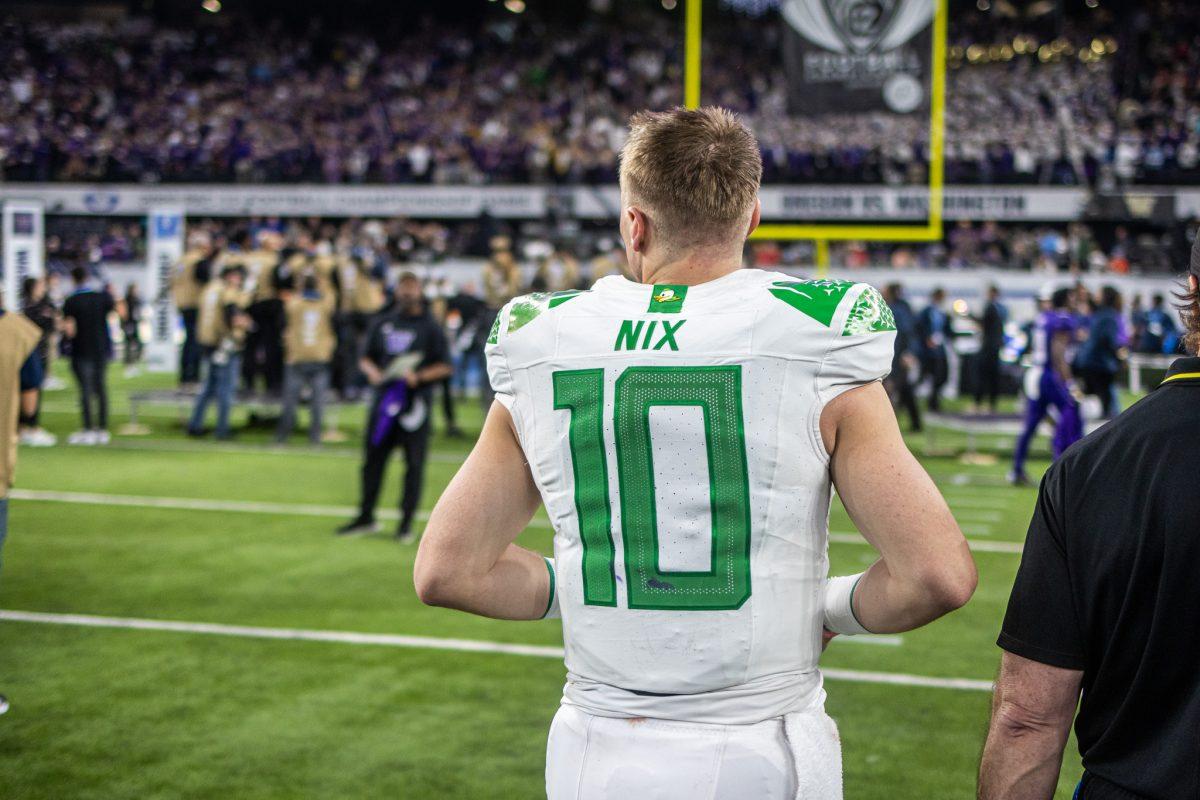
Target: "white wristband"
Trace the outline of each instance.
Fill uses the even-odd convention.
[[[545,614],[540,619],[561,619],[561,611],[557,591],[557,585],[554,559],[550,558],[544,558],[549,573],[550,581],[550,597]]]
[[[853,597],[855,588],[866,572],[855,575],[835,577],[826,580],[824,598],[824,627],[834,633],[841,635],[855,635],[872,633],[860,623],[855,614],[853,606]]]

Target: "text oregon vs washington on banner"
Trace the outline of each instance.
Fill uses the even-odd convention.
[[[932,31],[936,0],[783,0],[781,7],[785,63],[789,85],[789,112],[799,115],[877,111],[904,115],[928,109],[930,91]]]

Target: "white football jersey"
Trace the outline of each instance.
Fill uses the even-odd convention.
[[[825,698],[817,665],[820,652],[831,482],[819,425],[822,407],[841,392],[885,377],[893,358],[894,319],[878,292],[867,285],[836,281],[801,281],[773,271],[741,270],[698,286],[646,285],[615,276],[602,279],[589,291],[531,295],[511,300],[498,317],[487,346],[489,376],[498,399],[508,408],[555,532],[556,581],[563,622],[568,680],[563,700],[596,715],[658,718],[722,724],[747,724],[820,706]]]

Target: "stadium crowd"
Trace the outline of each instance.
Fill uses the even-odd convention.
[[[295,30],[279,22],[169,29],[136,18],[110,24],[7,21],[0,25],[0,56],[8,66],[0,78],[0,174],[7,181],[198,181],[457,184],[545,182],[612,183],[627,118],[632,111],[680,103],[681,54],[673,16],[645,13],[636,25],[597,16],[576,27],[508,14],[475,37],[447,22],[410,21],[397,31]],[[1198,20],[1185,0],[1156,3],[1173,23],[1114,30],[1112,24],[1075,25],[1046,46],[974,17],[955,18],[948,99],[947,176],[951,182],[1072,184],[1171,183],[1200,177],[1200,48],[1194,47]],[[920,183],[927,167],[927,120],[880,115],[800,119],[787,115],[778,29],[762,20],[726,14],[706,42],[705,91],[710,100],[746,113],[761,140],[767,181]]]

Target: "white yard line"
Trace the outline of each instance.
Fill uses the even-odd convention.
[[[200,442],[192,443],[163,440],[141,440],[117,437],[109,445],[95,449],[101,453],[108,450],[198,454],[235,454],[316,458],[361,459],[362,455],[360,448],[338,447],[316,447],[304,445],[242,445],[217,442]],[[429,458],[433,462],[461,464],[467,455],[449,451],[430,451]]]
[[[460,639],[283,628],[274,628],[86,615],[0,610],[0,620],[12,622],[214,635],[258,639],[322,642],[356,645],[368,645],[563,659],[563,648]],[[990,692],[993,685],[988,681],[957,678],[939,678],[898,673],[872,672],[838,669],[822,669],[824,676],[830,679],[865,683]]]
[[[12,499],[25,501],[178,510],[342,518],[348,518],[356,513],[357,509],[350,506],[342,506],[192,498],[160,497],[99,493],[14,489],[9,493]],[[1022,553],[1022,544],[1016,542],[970,541],[971,548],[976,551],[999,553]],[[830,534],[830,541],[846,544],[867,545],[866,541],[857,533],[835,531]],[[548,520],[536,518],[530,522],[529,527],[544,529],[552,528]],[[382,520],[396,520],[399,514],[390,508],[377,513]],[[418,512],[417,519],[423,521],[428,519],[428,512]]]

